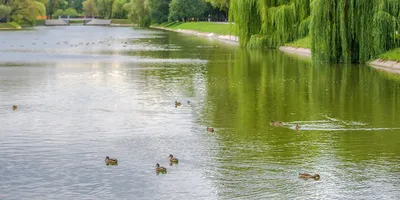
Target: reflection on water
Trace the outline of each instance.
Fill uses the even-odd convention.
[[[67,27],[42,27],[35,31],[0,32],[0,158],[3,162],[0,172],[3,180],[0,184],[0,199],[249,199],[400,199],[400,172],[399,119],[396,115],[400,110],[400,80],[364,66],[354,66],[315,64],[287,56],[277,51],[251,51],[239,50],[234,46],[202,38],[154,30],[122,28],[71,26]],[[298,173],[321,174],[320,181],[298,179]],[[105,155],[118,159],[118,166],[105,166],[104,161]],[[156,162],[167,168],[168,173],[157,175],[155,168]],[[179,158],[179,164],[168,165],[170,153]],[[284,127],[270,127],[270,120],[283,121]],[[206,126],[215,127],[215,133],[207,132]],[[294,130],[296,123],[301,126],[299,131]],[[11,110],[14,104],[19,106],[17,110]],[[175,101],[183,103],[175,107]]]

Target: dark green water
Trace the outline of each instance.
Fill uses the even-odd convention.
[[[155,30],[97,27],[72,26],[68,27],[42,27],[32,31],[0,32],[0,160],[3,164],[0,170],[0,199],[254,199],[400,199],[400,191],[400,78],[362,65],[332,65],[315,63],[292,57],[275,50],[255,51],[240,50],[236,46],[202,38]],[[298,179],[298,172],[320,173],[320,181]],[[103,159],[107,156],[118,158],[119,166],[106,166]],[[168,174],[157,175],[154,169],[156,162],[168,168]],[[180,159],[180,164],[170,166],[168,160],[170,152]],[[283,121],[284,127],[270,127],[270,120]],[[206,133],[207,125],[215,128],[215,133]],[[182,101],[182,106],[175,108],[174,100]],[[296,124],[302,125],[298,132],[293,129]],[[13,104],[20,106],[15,112],[11,109]]]

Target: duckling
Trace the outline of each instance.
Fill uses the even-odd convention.
[[[311,178],[316,179],[314,180],[319,180],[320,179],[320,175],[318,174],[311,175],[307,173],[299,173],[299,177],[302,178],[306,179]]]
[[[117,165],[118,164],[118,160],[116,159],[112,159],[108,157],[110,156],[106,156],[105,161],[106,164],[109,165]]]
[[[181,102],[175,101],[175,107],[180,106],[181,106]]]
[[[12,108],[13,110],[17,110],[18,108],[18,106],[17,105],[13,105]]]
[[[180,161],[171,154],[169,155],[170,159],[170,162],[173,163],[177,163]]]
[[[159,165],[159,162],[158,164],[157,162],[156,167],[155,169],[157,173],[167,173],[167,169],[164,167]]]
[[[302,127],[300,125],[296,124],[295,130],[297,131]]]
[[[270,121],[270,122],[272,126],[282,126],[283,124],[283,122],[276,122],[273,120]]]
[[[207,127],[207,131],[210,132],[214,132],[214,129],[211,127]]]

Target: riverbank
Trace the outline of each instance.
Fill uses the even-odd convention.
[[[18,30],[22,28],[20,25],[14,22],[8,22],[6,23],[0,23],[0,30]]]
[[[231,29],[232,25],[228,23],[210,22],[188,22],[184,23],[180,22],[173,22],[171,23],[155,24],[149,27],[153,28],[165,30],[194,35],[205,37],[208,37],[225,41],[233,42],[237,43],[239,39],[238,37],[232,34]]]

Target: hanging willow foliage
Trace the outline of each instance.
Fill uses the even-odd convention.
[[[392,0],[341,0],[337,1],[325,0],[313,0],[312,11],[311,34],[313,58],[317,60],[336,62],[364,62],[369,60],[377,55],[390,49],[398,47],[398,42],[395,41],[395,33],[398,22],[394,16],[398,13],[399,3]]]
[[[335,62],[364,62],[369,60],[377,55],[390,49],[400,47],[400,35],[395,31],[400,32],[400,0],[231,0],[230,7],[230,20],[235,22],[241,46],[247,46],[252,48],[269,47],[277,47],[287,43],[310,35],[313,59],[317,60]]]
[[[292,41],[298,38],[298,31],[300,23],[310,16],[310,0],[272,0],[268,1],[262,0],[231,0],[230,13],[231,21],[235,20],[235,25],[237,28],[237,33],[240,39],[241,46],[260,47],[265,45],[268,47],[277,47],[287,42]],[[304,32],[309,32],[303,29],[308,26],[302,26],[302,36],[304,36]],[[255,45],[260,44],[261,46]]]

